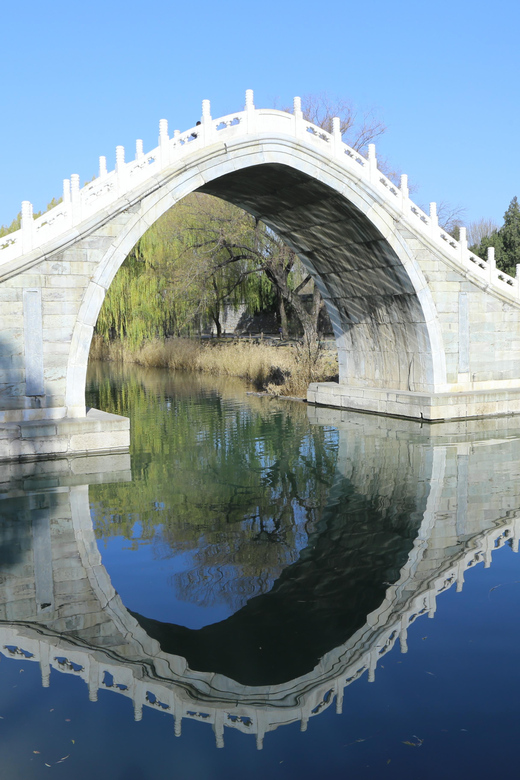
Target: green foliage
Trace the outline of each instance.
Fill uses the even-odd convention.
[[[8,225],[4,225],[0,226],[0,237],[7,235],[20,229],[21,225],[21,212],[19,212],[16,218],[12,220],[12,222]]]
[[[4,225],[0,226],[0,237],[7,235],[20,229],[21,225],[21,212],[19,212],[16,218],[8,225]],[[53,198],[46,206],[45,210],[34,213],[34,218],[42,217],[42,214],[47,212],[57,206],[62,200],[62,198],[58,199]]]
[[[274,297],[272,285],[258,267],[257,228],[254,219],[236,207],[207,195],[194,193],[166,213],[143,235],[123,264],[108,292],[95,331],[105,338],[118,337],[133,346],[138,346],[146,339],[193,334],[214,321],[218,334],[224,304],[237,307],[244,302],[250,314],[272,305]],[[230,252],[224,236],[239,248],[240,255]]]
[[[520,263],[520,207],[516,195],[511,201],[507,210],[504,215],[504,225],[498,230],[494,230],[488,235],[483,237],[480,243],[469,248],[473,252],[485,260],[488,247],[494,247],[497,268],[512,276],[516,276],[516,265]]]

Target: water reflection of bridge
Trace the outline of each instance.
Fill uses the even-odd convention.
[[[261,748],[265,733],[297,720],[305,730],[309,719],[334,703],[340,712],[345,688],[366,672],[373,681],[378,661],[398,642],[405,653],[407,629],[420,615],[434,616],[437,596],[452,586],[462,589],[465,572],[480,562],[489,567],[493,550],[509,542],[516,552],[520,531],[520,431],[511,429],[506,418],[478,423],[459,423],[424,429],[411,422],[340,413],[329,409],[309,409],[315,423],[339,427],[340,442],[335,481],[330,490],[328,505],[300,558],[282,574],[269,593],[256,598],[229,619],[233,626],[261,625],[261,614],[284,617],[287,603],[303,602],[298,641],[303,647],[294,678],[283,673],[284,648],[279,648],[281,670],[277,677],[270,662],[262,665],[254,654],[249,665],[239,665],[248,647],[238,642],[225,659],[217,646],[226,644],[226,620],[205,639],[203,634],[189,638],[176,626],[167,638],[165,626],[129,613],[114,590],[99,555],[90,516],[87,485],[102,481],[130,480],[130,457],[123,455],[8,465],[0,482],[0,651],[5,655],[40,662],[43,686],[49,685],[51,668],[84,679],[92,701],[100,690],[111,690],[132,700],[136,719],[141,719],[144,706],[173,714],[175,734],[180,735],[183,718],[212,723],[218,745],[223,746],[225,726],[254,734]],[[367,592],[360,603],[351,595],[336,609],[337,593],[347,588],[347,577]],[[334,554],[343,569],[332,578],[319,567]],[[251,678],[252,667],[262,669],[262,680]],[[300,637],[307,619],[311,627],[307,639]],[[330,627],[318,622],[317,613],[323,614]],[[311,591],[318,594],[313,607],[309,606]],[[201,648],[207,640],[211,646],[206,655]],[[172,653],[172,642],[185,651]],[[362,622],[357,621],[360,608],[365,608]]]

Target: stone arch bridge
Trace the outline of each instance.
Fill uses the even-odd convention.
[[[458,432],[457,426],[420,430],[409,421],[309,408],[311,421],[339,428],[338,462],[328,504],[300,559],[287,568],[293,570],[291,588],[283,573],[270,592],[253,599],[230,618],[209,629],[231,630],[249,610],[254,609],[253,633],[262,630],[262,645],[267,650],[270,634],[279,634],[275,620],[276,599],[287,599],[295,613],[301,600],[306,600],[301,628],[308,631],[296,634],[305,654],[317,638],[313,634],[323,634],[322,655],[305,655],[307,664],[300,668],[300,657],[293,647],[283,675],[283,647],[276,645],[276,664],[267,668],[263,681],[248,675],[263,662],[248,657],[249,671],[235,664],[236,674],[225,672],[215,633],[211,634],[209,652],[196,654],[178,629],[169,647],[157,625],[127,610],[101,561],[89,509],[89,483],[130,480],[130,460],[127,453],[8,464],[0,476],[0,654],[41,665],[43,686],[52,685],[52,670],[82,678],[86,684],[85,695],[95,702],[99,691],[110,691],[130,699],[138,721],[144,708],[154,708],[174,716],[172,726],[177,736],[181,735],[182,720],[196,720],[213,726],[218,747],[223,747],[226,728],[255,735],[259,749],[266,733],[298,721],[304,731],[309,721],[334,703],[340,713],[348,687],[365,674],[373,682],[379,661],[397,644],[407,652],[407,630],[421,616],[434,617],[438,597],[454,586],[461,591],[466,573],[480,563],[490,567],[493,551],[509,543],[516,552],[520,536],[520,429],[508,427],[507,420],[490,421],[487,428]],[[372,545],[360,551],[358,518],[371,514]],[[235,656],[235,662],[244,651],[240,630],[225,642],[227,656]],[[330,556],[339,548],[359,562],[353,566],[330,566]],[[325,556],[334,575],[329,587],[326,574],[315,589],[314,574]],[[339,501],[347,484],[353,500],[346,515],[338,523]],[[344,624],[340,642],[327,628],[327,622]],[[327,590],[336,605],[343,600],[347,610],[331,611]],[[363,604],[356,623],[348,617],[354,605]],[[321,618],[320,631],[313,621],[313,601]],[[312,598],[306,598],[305,580],[311,577]],[[196,632],[199,645],[205,645],[204,630]],[[385,548],[394,547],[390,559],[384,563]],[[381,587],[365,598],[376,580]]]
[[[22,229],[0,239],[0,458],[118,449],[128,445],[128,421],[85,408],[85,379],[91,338],[104,296],[124,258],[147,228],[184,196],[198,190],[226,199],[264,220],[296,251],[322,291],[334,330],[339,355],[339,382],[310,386],[309,402],[432,421],[520,413],[520,281],[497,271],[492,254],[485,261],[469,253],[464,228],[457,242],[439,226],[434,202],[426,214],[410,200],[406,175],[398,187],[378,170],[375,145],[369,145],[367,159],[343,143],[337,118],[330,134],[304,120],[298,97],[292,113],[254,107],[252,91],[247,90],[245,110],[213,120],[208,101],[203,101],[201,125],[169,136],[167,120],[159,122],[159,146],[146,154],[137,140],[135,159],[127,162],[123,147],[117,147],[115,171],[107,172],[105,157],[100,158],[99,176],[81,189],[78,174],[64,181],[63,202],[35,220],[30,202],[22,203]]]

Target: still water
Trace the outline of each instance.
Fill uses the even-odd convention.
[[[324,409],[249,395],[241,382],[92,364],[88,382],[90,405],[132,417],[131,453],[0,467],[0,777],[147,780],[153,778],[405,778],[516,777],[520,689],[520,559],[516,552],[520,530],[520,420],[510,419],[433,426]]]

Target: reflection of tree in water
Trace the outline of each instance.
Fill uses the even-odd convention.
[[[118,534],[131,539],[133,546],[152,543],[156,558],[164,559],[185,553],[186,568],[170,578],[179,598],[205,606],[223,603],[235,610],[244,605],[250,597],[268,591],[283,569],[297,559],[326,503],[336,466],[336,431],[309,425],[304,405],[245,396],[237,400],[237,386],[234,382],[230,392],[222,382],[216,390],[215,378],[173,377],[165,372],[146,372],[146,387],[136,372],[119,383],[102,383],[96,403],[108,411],[132,415],[134,450],[132,454],[133,485],[99,485],[91,490],[95,528],[99,539]],[[136,522],[140,533],[136,539]]]

